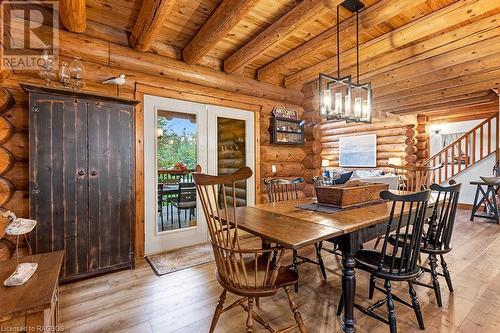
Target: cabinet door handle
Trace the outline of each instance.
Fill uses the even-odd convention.
[[[79,170],[78,173],[79,176],[81,176],[85,175],[85,171],[83,170]]]
[[[96,170],[92,170],[91,173],[92,176],[96,176],[97,175],[97,171]]]

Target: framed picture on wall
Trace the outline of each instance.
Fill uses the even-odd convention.
[[[339,138],[339,165],[342,167],[377,167],[377,154],[376,150],[377,144],[377,138],[376,134],[368,134],[364,135],[344,136]]]

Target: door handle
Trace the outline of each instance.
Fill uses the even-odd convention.
[[[97,175],[97,171],[96,170],[92,170],[91,173],[92,176],[96,176]]]
[[[81,176],[85,175],[85,171],[83,170],[79,170],[78,173],[79,176]]]

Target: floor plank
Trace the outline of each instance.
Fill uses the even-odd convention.
[[[146,261],[141,261],[136,269],[123,271],[62,286],[60,293],[61,324],[65,327],[65,332],[93,332],[190,333],[207,332],[215,305],[221,290],[214,276],[214,264],[210,263],[162,276],[157,277]],[[454,233],[453,250],[447,257],[455,289],[454,295],[449,293],[444,280],[440,281],[444,308],[438,308],[435,301],[433,291],[420,286],[416,287],[423,313],[427,332],[488,333],[500,332],[500,266],[497,261],[500,256],[500,226],[479,218],[473,223],[468,222],[469,212],[460,209]],[[294,296],[310,332],[341,332],[341,320],[335,314],[340,292],[340,265],[338,257],[325,253],[328,279],[323,282],[317,268],[311,265],[300,265],[300,292]],[[280,327],[287,326],[293,322],[284,292],[280,291],[275,297],[263,299],[259,311],[273,326]],[[222,315],[215,332],[222,333],[245,332],[246,314],[237,308]],[[399,332],[420,332],[411,309],[396,303]],[[357,332],[388,332],[387,326],[356,311]],[[368,274],[357,272],[356,302],[367,306]],[[395,289],[396,294],[408,298],[406,284],[396,285]],[[375,293],[375,299],[383,298],[380,293]],[[227,302],[237,298],[229,294]],[[304,249],[305,254],[312,253],[311,249]],[[257,325],[257,332],[263,331]]]

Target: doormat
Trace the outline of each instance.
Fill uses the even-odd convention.
[[[179,249],[145,257],[157,275],[160,276],[206,263],[214,261],[213,250],[210,242],[198,245]]]

